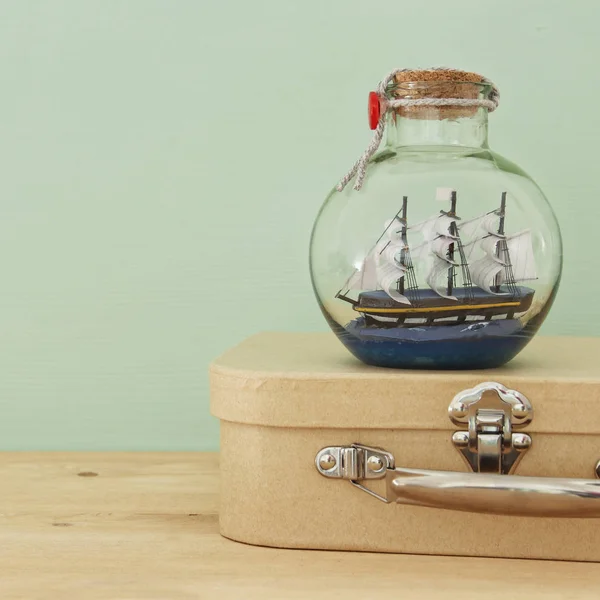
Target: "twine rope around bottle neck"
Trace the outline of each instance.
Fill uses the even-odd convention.
[[[401,107],[427,106],[432,107],[448,106],[471,107],[482,107],[487,108],[489,112],[493,112],[499,105],[500,94],[498,89],[488,78],[482,78],[479,83],[491,85],[492,89],[487,99],[481,98],[472,99],[462,98],[440,98],[390,99],[387,95],[389,86],[395,79],[397,74],[413,70],[414,69],[395,69],[379,82],[376,91],[380,104],[380,114],[373,138],[364,152],[335,188],[340,193],[356,175],[353,189],[359,191],[363,184],[368,163],[379,147],[385,132],[387,113]],[[454,70],[444,67],[425,69],[425,71],[441,71]]]

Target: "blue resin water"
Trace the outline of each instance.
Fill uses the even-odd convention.
[[[481,369],[497,367],[512,359],[530,340],[534,332],[525,326],[517,319],[507,319],[472,322],[450,325],[382,328],[367,325],[362,316],[342,328],[338,326],[337,333],[344,345],[358,358],[367,364],[384,367],[424,369]]]

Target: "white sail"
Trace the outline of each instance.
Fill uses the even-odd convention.
[[[485,219],[482,220],[480,227],[486,232],[494,235],[498,235],[499,222],[500,218],[498,213],[492,212],[487,214]]]
[[[504,238],[501,236],[491,234],[480,240],[480,247],[486,254],[489,258],[499,263],[504,264],[503,258],[498,250],[498,245]]]
[[[379,260],[383,260],[390,264],[400,263],[397,259],[398,255],[405,249],[405,245],[403,243],[393,242],[389,242],[379,251]]]
[[[383,254],[386,261],[394,265],[395,261],[395,256],[405,245],[396,241],[401,239],[402,223],[397,217],[386,222],[384,231],[385,233],[380,241],[371,249],[363,261],[360,267],[356,269],[345,284],[345,288],[349,290],[374,290],[380,285],[378,270]]]
[[[503,245],[505,237],[496,233],[490,233],[482,238],[475,240],[472,247],[481,249],[484,253],[483,257],[469,262],[469,269],[472,281],[476,285],[489,293],[496,294],[500,293],[491,288],[503,282],[506,264],[504,260],[503,252],[499,252],[499,244]],[[471,250],[468,254],[469,258],[473,257],[473,253]]]
[[[380,260],[377,266],[377,273],[378,283],[381,288],[390,297],[398,302],[411,305],[410,299],[398,292],[397,287],[398,282],[404,275],[407,269],[395,263],[393,265],[385,260]]]
[[[451,233],[452,225],[456,223],[457,219],[446,214],[442,213],[411,227],[411,231],[420,232],[426,242],[411,249],[411,257],[418,259],[428,258],[430,263],[425,279],[428,286],[440,296],[455,301],[457,297],[447,294],[448,269],[457,264],[447,257],[451,244],[456,244],[458,238]]]
[[[360,267],[356,269],[344,286],[349,290],[370,290],[381,289],[393,299],[400,303],[411,304],[409,299],[397,290],[399,280],[403,278],[407,268],[398,261],[400,254],[406,247],[402,237],[402,232],[404,225],[403,221],[397,217],[387,222],[382,237],[366,256]]]
[[[491,287],[508,282],[507,268],[509,259],[512,266],[512,275],[511,282],[517,282],[531,280],[537,277],[530,230],[526,230],[505,238],[494,233],[475,241],[474,245],[482,249],[486,253],[483,257],[470,263],[469,267],[472,281],[477,286],[491,293],[497,293]],[[504,256],[503,247],[505,242],[508,256]],[[498,246],[500,242],[504,242],[500,246],[500,252],[498,252]]]
[[[411,301],[397,290],[399,280],[404,277],[407,268],[399,262],[398,258],[401,253],[406,247],[402,238],[402,230],[404,226],[403,222],[398,217],[386,224],[385,235],[376,248],[376,266],[378,286],[392,298],[398,302],[411,305]]]
[[[533,250],[531,230],[527,229],[506,238],[506,243],[512,267],[512,274],[515,282],[519,282],[537,279],[537,273]],[[506,274],[503,274],[503,281],[506,280]]]
[[[458,221],[457,224],[459,232],[464,243],[473,237],[479,235],[481,230],[482,232],[496,234],[498,230],[498,225],[499,215],[494,211],[466,221]]]
[[[447,294],[448,269],[453,265],[447,259],[439,258],[436,254],[432,254],[432,263],[425,279],[428,286],[436,292],[441,297],[453,300],[458,299],[454,296]]]
[[[443,260],[448,260],[447,255],[450,249],[450,245],[456,245],[456,238],[448,236],[439,236],[430,242],[430,246],[431,252],[439,258]]]
[[[410,227],[411,231],[420,232],[426,241],[430,241],[441,235],[446,236],[450,236],[450,228],[453,223],[456,223],[456,219],[445,214],[440,214]]]
[[[367,255],[360,267],[355,270],[346,283],[345,287],[349,290],[369,290],[376,289],[378,281],[377,280],[377,267],[375,257],[375,249],[372,249]]]
[[[453,235],[450,232],[450,227],[456,222],[456,218],[443,214],[442,214],[436,219],[435,226],[435,230],[438,235],[451,236]]]
[[[482,258],[471,263],[469,267],[471,278],[474,284],[484,290],[490,293],[497,293],[492,288],[495,283],[496,275],[497,275],[505,270],[505,266],[492,257],[487,255]]]
[[[493,233],[489,233],[483,237],[477,238],[463,245],[463,250],[468,264],[470,264],[483,256],[486,256],[500,263],[505,264],[503,253],[499,251],[498,245],[506,237]],[[477,251],[483,251],[483,255]]]
[[[385,222],[385,226],[383,239],[388,240],[395,242],[400,242],[402,239],[402,230],[404,225],[402,221],[399,217],[395,217],[395,218]]]

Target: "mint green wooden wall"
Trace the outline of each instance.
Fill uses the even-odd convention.
[[[366,125],[366,94],[391,67],[445,65],[477,70],[498,82],[503,95],[500,110],[491,117],[492,147],[522,165],[546,191],[564,228],[565,268],[561,292],[544,334],[600,335],[598,243],[600,216],[598,29],[600,5],[595,1],[521,0],[437,0],[381,3],[362,0],[234,0],[4,0],[0,5],[0,449],[215,449],[218,444],[218,424],[208,415],[207,362],[244,337],[261,330],[325,330],[325,325],[313,299],[307,271],[307,243],[312,220],[326,192],[363,148],[370,135]]]

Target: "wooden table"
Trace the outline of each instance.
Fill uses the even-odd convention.
[[[5,453],[0,456],[0,599],[89,599],[212,599],[221,600],[286,599],[309,600],[402,598],[480,600],[523,598],[530,600],[597,599],[600,595],[600,564],[570,563],[280,550],[242,545],[222,538],[218,535],[218,455],[211,454],[149,453]]]

